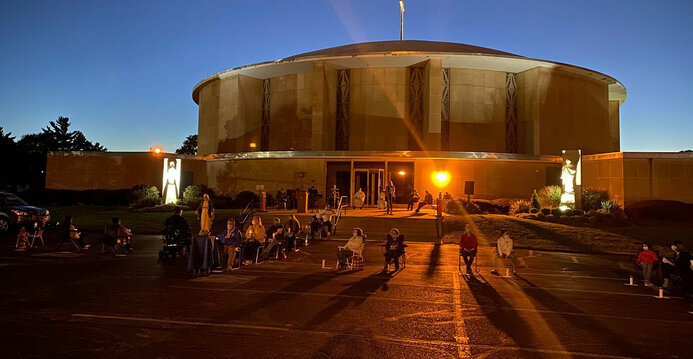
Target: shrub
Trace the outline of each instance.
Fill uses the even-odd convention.
[[[181,204],[191,207],[196,207],[202,200],[203,194],[204,194],[202,186],[194,185],[188,185],[184,190],[183,195],[181,200]]]
[[[510,215],[515,215],[519,213],[529,213],[531,206],[530,202],[526,200],[517,200],[511,204],[509,212]]]
[[[553,211],[549,208],[543,208],[539,211],[544,215],[550,215],[552,212]]]
[[[138,185],[132,188],[129,203],[131,208],[135,209],[147,207],[153,207],[161,203],[161,198],[160,194],[158,190],[155,186],[145,185]]]
[[[594,209],[596,210],[601,208],[601,204],[605,201],[609,201],[610,197],[607,190],[597,189],[588,189],[582,189],[582,209],[588,211]]]
[[[462,206],[466,212],[466,213],[471,214],[481,214],[482,212],[479,206],[473,202],[469,202],[465,200],[460,200]]]
[[[181,206],[177,204],[171,203],[168,204],[162,204],[154,206],[149,207],[137,208],[133,208],[134,213],[135,212],[173,212],[175,208],[181,208],[184,210],[189,210],[190,208],[186,206]]]
[[[531,201],[532,208],[537,210],[541,209],[541,206],[538,194],[537,194],[536,190],[534,190]]]
[[[504,214],[508,214],[510,209],[510,207],[515,200],[516,199],[503,198],[499,198],[491,201],[492,204],[502,208],[502,213]]]
[[[572,210],[572,215],[575,216],[582,216],[584,213],[584,211],[576,209]]]
[[[504,207],[494,203],[492,201],[480,199],[478,199],[471,201],[476,205],[477,205],[483,213],[496,214],[507,214],[508,208],[504,208]]]
[[[604,213],[611,213],[614,208],[614,207],[618,207],[618,204],[613,201],[609,200],[605,200],[607,201],[601,201],[600,203],[600,207]]]
[[[539,213],[539,210],[536,208],[531,208],[529,211],[530,214],[535,214]]]
[[[561,186],[557,186],[547,186],[542,189],[539,193],[539,197],[540,201],[543,205],[547,207],[554,208],[560,206],[561,197],[562,193],[562,189]]]

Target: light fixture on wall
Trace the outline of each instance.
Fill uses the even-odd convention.
[[[446,185],[450,182],[450,175],[448,172],[444,171],[440,171],[436,172],[432,172],[432,178],[434,182],[437,186],[442,187]]]
[[[407,175],[406,174],[406,172],[404,171],[400,171],[397,173],[401,176]]]
[[[249,145],[250,148],[256,148],[256,146],[257,146],[255,142],[251,142]]]

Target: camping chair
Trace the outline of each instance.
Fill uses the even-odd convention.
[[[118,228],[111,224],[105,226],[102,241],[101,253],[104,254],[111,251],[117,256],[124,256],[127,251],[125,249],[122,242],[118,236]]]
[[[37,228],[35,232],[27,235],[27,239],[30,240],[29,247],[33,248],[37,239],[41,240],[41,246],[45,248],[45,243],[43,237],[44,229],[42,228]]]
[[[464,264],[465,266],[462,255],[458,251],[458,273],[461,274],[466,275],[466,271],[462,270]],[[479,261],[478,254],[478,249],[474,259],[474,273],[479,276],[478,263],[478,259]]]
[[[70,235],[70,231],[69,227],[61,227],[58,231],[56,239],[56,250],[60,250],[63,245],[70,243],[75,247],[74,251],[78,253],[81,249],[77,242],[73,239],[72,239]]]
[[[27,250],[29,246],[29,241],[27,233],[23,235],[19,234],[18,233],[15,247],[15,251],[25,251]]]
[[[406,249],[409,245],[403,244],[402,254],[399,258],[400,268],[403,269],[406,267]],[[386,244],[382,244],[380,245],[382,254],[385,255],[387,251],[386,248]],[[387,263],[388,271],[390,263]]]
[[[360,252],[353,251],[353,255],[346,258],[346,262],[347,266],[351,271],[362,270],[365,268],[365,261],[362,253],[365,248],[365,244],[366,240],[365,234],[364,233],[363,238],[364,245]],[[346,248],[343,246],[338,246],[340,250]]]

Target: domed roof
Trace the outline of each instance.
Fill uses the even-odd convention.
[[[302,58],[317,57],[352,56],[371,54],[379,54],[397,52],[420,53],[448,53],[483,54],[501,56],[522,57],[517,55],[492,49],[476,46],[458,43],[415,40],[404,40],[396,41],[388,41],[368,42],[351,44],[313,51],[292,56],[282,59],[286,61],[290,61]]]

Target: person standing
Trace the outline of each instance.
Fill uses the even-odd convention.
[[[227,225],[226,229],[222,233],[219,241],[223,246],[224,252],[228,255],[227,264],[227,271],[232,271],[234,260],[235,262],[236,253],[242,244],[242,235],[240,231],[236,226],[234,218],[229,218],[227,221]],[[240,257],[238,261],[243,261]]]
[[[396,192],[394,184],[392,180],[390,180],[388,185],[386,189],[387,203],[386,214],[392,215],[393,213],[393,204],[396,197]]]
[[[656,253],[650,249],[648,243],[642,243],[642,250],[638,254],[637,263],[642,269],[644,285],[651,286],[652,284],[650,281],[652,270],[654,263],[658,261],[658,257]]]
[[[516,274],[516,257],[513,250],[513,241],[510,237],[507,231],[503,230],[500,237],[497,242],[497,250],[494,257],[494,267],[491,273],[494,274],[498,274],[497,270],[499,258],[510,258],[512,266],[513,274]]]
[[[462,235],[460,241],[459,254],[462,258],[466,266],[466,274],[473,274],[471,267],[477,254],[478,248],[478,242],[477,238],[474,233],[472,233],[470,224],[465,225],[465,231]]]
[[[203,199],[197,208],[196,213],[200,222],[201,230],[205,230],[209,232],[211,228],[215,213],[213,205],[208,194],[204,194]]]

